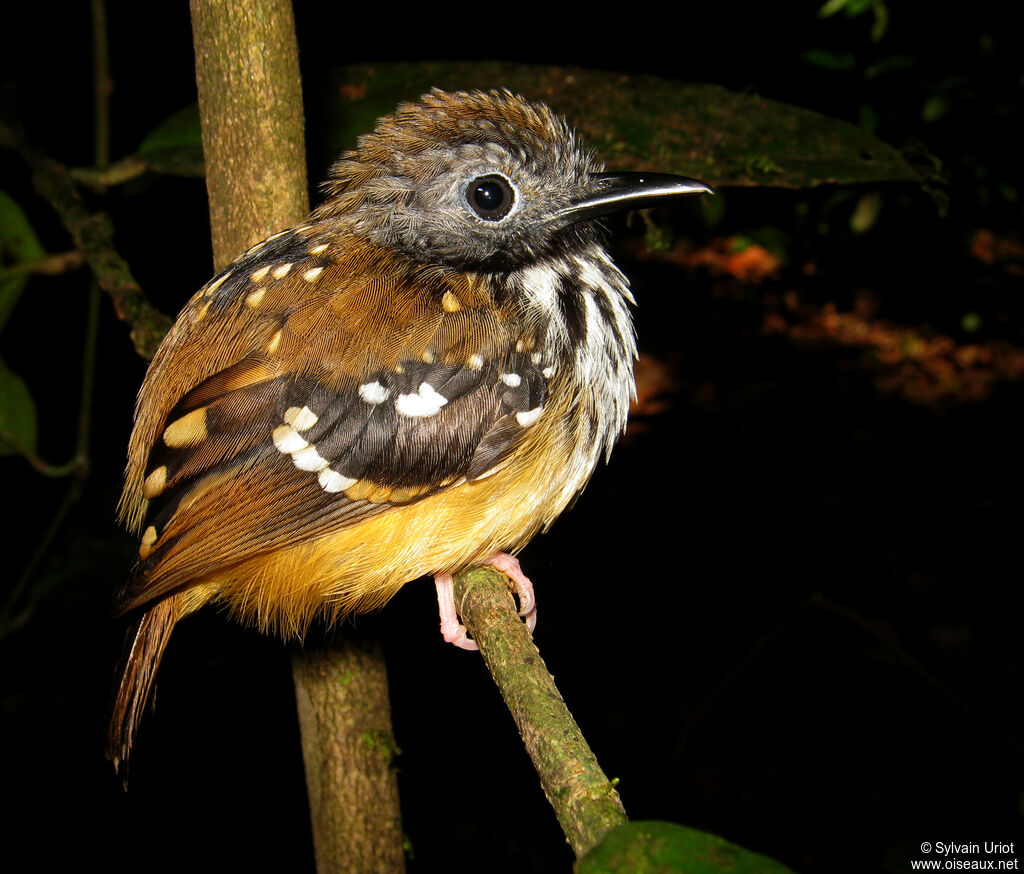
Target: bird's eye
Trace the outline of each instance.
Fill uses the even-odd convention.
[[[466,201],[472,210],[482,219],[489,221],[500,221],[509,213],[515,202],[515,192],[510,184],[502,175],[489,174],[472,179],[465,188]]]

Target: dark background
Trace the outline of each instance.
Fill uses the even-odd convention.
[[[514,7],[498,14],[364,9],[298,1],[296,7],[314,183],[339,145],[324,141],[332,69],[346,62],[478,57],[624,70],[719,84],[875,126],[878,137],[938,164],[946,207],[919,187],[880,186],[884,209],[868,233],[852,234],[847,219],[860,192],[723,189],[716,225],[692,212],[657,217],[695,248],[742,237],[771,245],[785,260],[767,279],[752,283],[679,257],[640,257],[641,222],[615,225],[615,252],[636,290],[641,348],[671,370],[660,413],[647,410],[577,504],[520,556],[537,586],[541,613],[536,639],[570,707],[634,819],[664,819],[702,828],[779,859],[798,872],[908,871],[922,841],[1020,840],[1022,833],[1020,575],[1020,373],[1002,370],[973,395],[955,390],[921,397],[884,386],[863,348],[764,329],[766,313],[793,290],[807,306],[852,311],[867,293],[875,320],[990,348],[1021,346],[1020,101],[1024,68],[1012,5],[980,1],[941,15],[927,2],[892,4],[882,42],[870,40],[871,16],[818,19],[817,4],[726,4],[578,21],[579,13]],[[143,727],[127,795],[102,755],[106,701],[122,635],[109,604],[137,546],[113,521],[135,392],[146,370],[105,300],[89,480],[31,585],[24,621],[0,638],[4,870],[311,871],[312,858],[287,647],[205,612],[178,627],[161,669],[157,709]],[[481,659],[442,644],[431,584],[419,580],[377,615],[355,620],[386,641],[411,871],[568,871],[572,858]],[[93,118],[88,4],[38,5],[12,13],[2,81],[4,103],[39,147],[71,166],[91,163]],[[114,218],[119,248],[152,301],[173,314],[212,272],[203,182],[150,177],[94,202]],[[41,455],[59,462],[72,452],[88,276],[33,279],[0,340],[0,355],[29,383],[39,408]],[[109,4],[115,158],[132,151],[151,128],[195,99],[186,3]],[[4,529],[5,589],[17,578],[67,489],[12,457],[0,460],[9,517]],[[16,157],[3,152],[0,185],[23,206],[50,252],[69,244]],[[979,230],[991,232],[1009,254],[988,261],[971,252]]]

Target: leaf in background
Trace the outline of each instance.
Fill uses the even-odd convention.
[[[46,253],[38,239],[28,219],[17,203],[0,190],[0,266],[0,330],[4,326],[30,275],[26,273],[2,277],[2,268],[37,261],[44,257]]]
[[[578,861],[575,871],[579,874],[618,874],[623,871],[635,874],[670,874],[675,871],[690,874],[793,874],[789,868],[767,857],[745,849],[716,836],[668,822],[649,821],[645,822],[629,822],[612,829],[599,844]]]
[[[881,212],[883,202],[881,193],[877,190],[866,193],[859,198],[850,219],[849,225],[852,232],[856,234],[863,234],[869,231],[875,224]]]
[[[800,57],[803,61],[817,67],[834,71],[849,71],[856,69],[856,56],[851,53],[841,53],[828,50],[811,48],[801,52]]]
[[[427,63],[362,65],[340,68],[336,73],[331,105],[321,111],[332,121],[331,149],[351,148],[377,117],[392,111],[399,101],[414,100],[434,86],[449,90],[464,88],[504,88],[547,103],[570,120],[584,139],[609,165],[621,170],[656,170],[693,176],[716,186],[762,186],[801,188],[821,185],[900,181],[922,184],[922,175],[895,149],[855,125],[802,108],[748,94],[739,94],[718,86],[683,83],[656,77],[564,67],[534,66],[494,62],[431,62]]]
[[[182,176],[201,177],[204,173],[204,165],[201,136],[201,128],[197,104],[191,104],[164,120],[146,136],[140,144],[136,156],[144,160],[149,169],[159,172]]]
[[[36,449],[37,427],[36,408],[26,383],[9,369],[4,362],[0,359],[0,455],[23,454],[34,454]]]

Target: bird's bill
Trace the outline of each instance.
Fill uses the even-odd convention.
[[[593,185],[590,193],[561,212],[561,217],[569,222],[592,219],[618,211],[645,209],[680,196],[705,193],[714,195],[714,190],[707,184],[692,178],[677,175],[657,173],[631,172],[627,173],[599,173],[590,175]]]

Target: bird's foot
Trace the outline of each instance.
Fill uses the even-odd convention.
[[[477,650],[479,646],[468,636],[466,627],[459,622],[454,596],[454,582],[451,574],[436,574],[434,578],[438,601],[441,633],[445,641],[465,650]],[[537,616],[536,601],[532,582],[522,571],[520,563],[514,556],[499,552],[479,563],[483,565],[488,565],[505,574],[511,582],[519,601],[519,613],[526,623],[531,634],[536,626]]]
[[[468,637],[467,630],[459,621],[454,599],[454,582],[451,574],[436,574],[434,578],[438,601],[441,633],[445,641],[460,648],[468,650],[478,650],[478,645]]]
[[[524,620],[531,633],[535,630],[537,619],[537,608],[533,585],[531,581],[523,572],[519,561],[513,556],[498,551],[480,564],[491,566],[505,574],[513,584],[520,605],[519,614]]]

